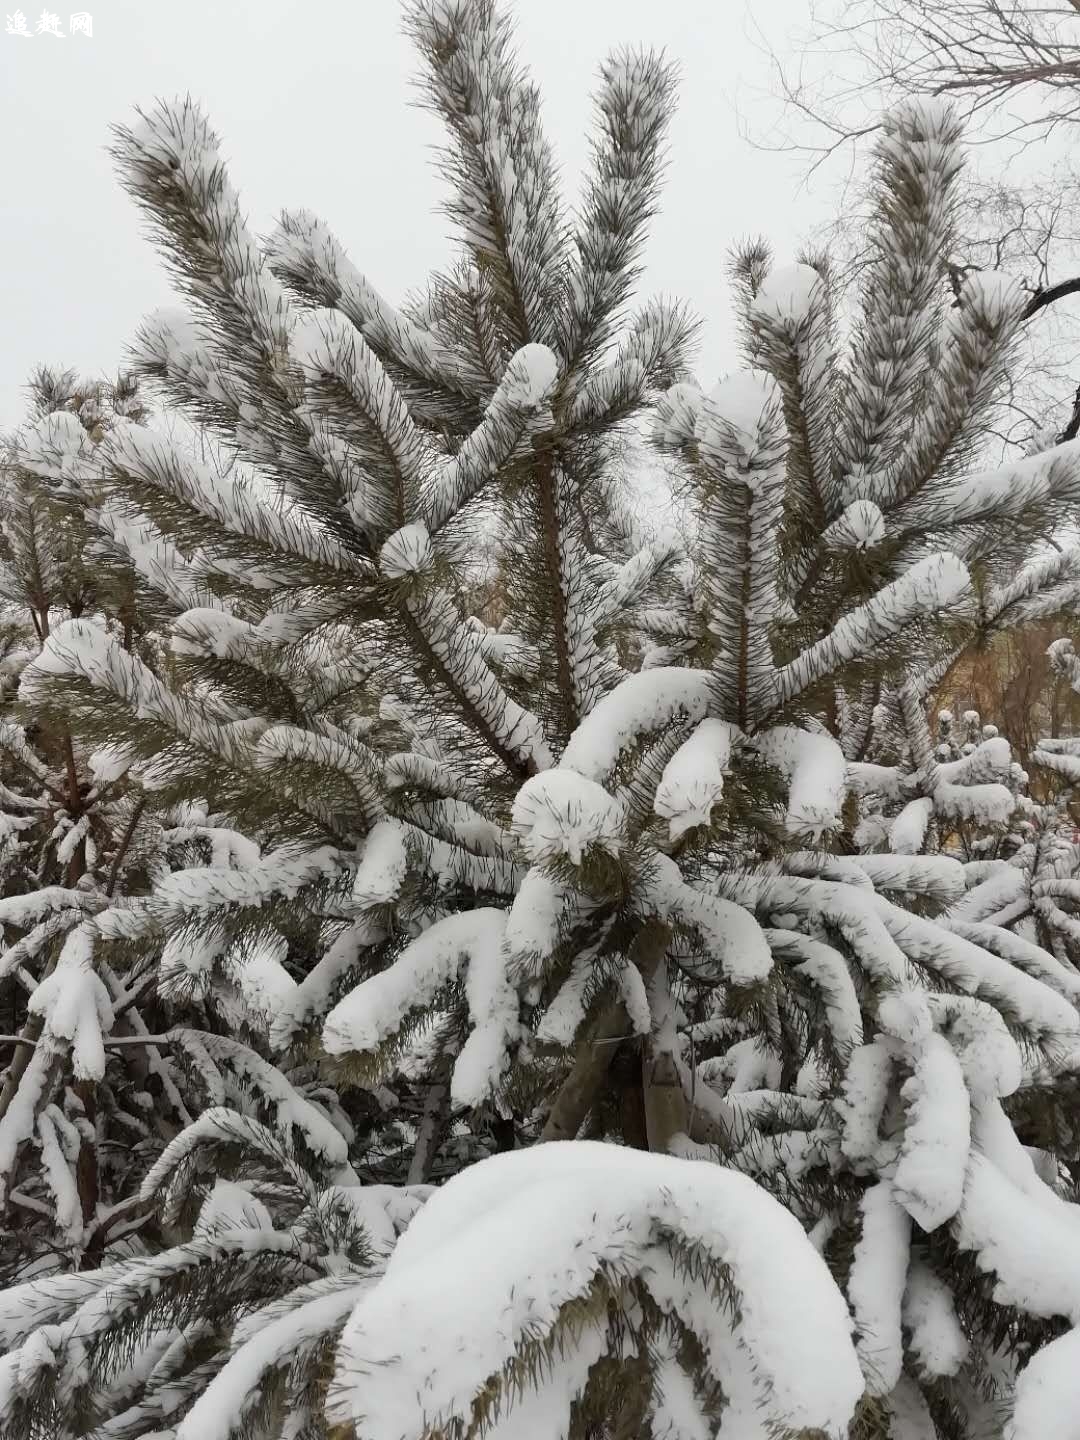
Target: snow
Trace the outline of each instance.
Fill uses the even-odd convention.
[[[105,1073],[105,1055],[103,1037],[113,1026],[113,1012],[108,990],[94,969],[95,932],[91,922],[85,922],[68,933],[54,970],[39,983],[29,1001],[29,1011],[42,1017],[49,1034],[71,1042],[73,1071],[79,1079],[101,1080]]]
[[[673,1352],[674,1347],[669,1344],[666,1348],[658,1345],[653,1379],[654,1391],[650,1415],[652,1436],[657,1440],[712,1440],[712,1428],[703,1415],[691,1380]],[[724,1429],[726,1435],[729,1427],[725,1418]]]
[[[835,521],[824,531],[823,542],[829,549],[840,551],[867,551],[878,545],[885,539],[886,529],[884,517],[879,507],[870,499],[860,498],[852,501]]]
[[[1028,881],[1022,868],[1004,861],[987,862],[969,862],[965,867],[965,878],[971,882],[971,888],[949,908],[946,922],[951,926],[955,923],[970,924],[988,920],[1027,895]]]
[[[429,647],[462,693],[468,705],[505,747],[532,768],[545,769],[552,764],[551,752],[539,720],[507,694],[483,658],[480,638],[475,631],[461,621],[455,601],[449,593],[434,586],[428,586],[420,593],[410,595],[406,601],[407,608]]]
[[[80,481],[90,480],[94,474],[94,446],[78,417],[69,411],[57,411],[46,415],[20,437],[19,453],[21,462],[35,473],[57,482],[74,482],[74,494],[79,494],[78,486]]]
[[[947,818],[973,820],[984,825],[1002,824],[1009,819],[1016,805],[1015,797],[1004,784],[954,784],[940,779],[933,789],[934,809]]]
[[[21,928],[28,928],[40,920],[71,910],[84,912],[94,906],[95,898],[83,891],[70,889],[57,885],[46,886],[25,894],[0,897],[0,925],[11,925]]]
[[[932,921],[902,910],[878,896],[872,901],[889,934],[912,960],[939,972],[947,982],[966,995],[984,996],[994,1007],[1006,1009],[1010,1017],[1027,1026],[1032,1035],[1058,1041],[1077,1034],[1080,1019],[1075,1008],[1053,990],[987,950],[981,949]]]
[[[1034,455],[1010,461],[994,469],[974,474],[950,487],[944,502],[949,523],[954,524],[978,520],[1019,518],[1033,507],[1051,502],[1070,503],[1080,491],[1077,463],[1080,459],[1080,442],[1066,441]]]
[[[225,1082],[220,1070],[205,1048],[198,1032],[177,1028],[172,1033],[172,1039],[191,1068],[205,1094],[206,1101],[211,1107],[226,1106]]]
[[[648,1035],[652,1029],[653,1021],[649,995],[639,970],[632,962],[628,961],[618,970],[617,981],[618,992],[629,1018],[632,1032],[637,1035]]]
[[[87,758],[87,765],[98,786],[114,783],[124,775],[135,761],[137,754],[131,747],[118,743],[113,743],[97,747]]]
[[[719,384],[705,397],[697,418],[696,437],[704,457],[726,458],[733,445],[747,462],[758,449],[762,430],[766,428],[781,403],[780,389],[772,377],[760,371],[739,371]],[[730,477],[752,485],[751,472],[748,468]]]
[[[44,1040],[39,1040],[14,1094],[4,1114],[0,1119],[0,1203],[7,1198],[9,1181],[20,1146],[31,1138],[34,1132],[35,1117],[48,1098],[48,1089],[52,1082],[51,1070],[56,1058],[55,1047]]]
[[[958,785],[975,783],[993,774],[1008,775],[1012,761],[1011,748],[1004,736],[982,740],[970,753],[954,761],[938,762],[935,772],[939,779]]]
[[[170,628],[170,649],[174,654],[205,656],[256,664],[255,653],[259,638],[256,627],[223,610],[194,606],[174,618]]]
[[[782,770],[789,777],[789,787],[786,826],[790,834],[819,840],[824,833],[840,825],[846,778],[846,760],[837,742],[824,732],[802,730],[792,726],[771,728],[755,736],[750,744],[768,761]]]
[[[391,904],[395,901],[405,881],[409,864],[409,853],[405,829],[399,821],[392,819],[378,821],[365,839],[361,859],[354,876],[352,894],[354,902],[363,910]]]
[[[494,1156],[455,1176],[432,1196],[402,1237],[379,1284],[358,1303],[342,1335],[327,1409],[333,1423],[362,1425],[369,1440],[396,1440],[470,1414],[473,1396],[510,1361],[522,1339],[549,1335],[564,1305],[590,1292],[603,1271],[648,1285],[662,1281],[663,1236],[670,1233],[728,1269],[739,1296],[739,1341],[753,1361],[762,1411],[784,1427],[843,1434],[862,1388],[843,1300],[797,1221],[745,1177],[715,1165],[575,1140]],[[726,1311],[714,1303],[711,1289],[680,1276],[681,1304],[692,1304],[705,1354],[714,1373],[732,1347]]]
[[[1018,1306],[1029,1315],[1047,1317],[1061,1316],[1080,1324],[1080,1211],[1045,1190],[1045,1200],[1033,1213],[1031,1192],[1038,1183],[1032,1170],[1028,1184],[1007,1176],[990,1158],[972,1150],[964,1198],[954,1229],[961,1249],[973,1251],[980,1271],[995,1275],[994,1298],[1001,1304]]]
[[[343,1134],[320,1107],[307,1099],[295,1088],[285,1074],[274,1065],[264,1060],[252,1049],[226,1036],[195,1032],[209,1056],[220,1066],[225,1065],[252,1091],[274,1108],[278,1125],[283,1128],[291,1127],[300,1132],[309,1148],[329,1162],[347,1171],[347,1143]]]
[[[861,1008],[853,980],[846,959],[833,947],[794,931],[773,928],[765,931],[765,937],[773,954],[787,960],[795,972],[803,976],[820,991],[833,1044],[841,1054],[846,1054],[854,1047],[861,1045],[863,1036]]]
[[[770,319],[777,319],[786,324],[795,327],[802,324],[824,292],[819,273],[807,264],[794,263],[771,269],[760,284],[751,304],[751,313]]]
[[[234,474],[226,476],[182,449],[178,442],[162,432],[132,425],[112,430],[101,444],[98,463],[108,462],[133,481],[174,496],[232,535],[247,538],[253,549],[273,555],[269,571],[249,563],[237,570],[248,584],[263,588],[277,585],[291,576],[293,557],[340,573],[370,575],[371,563],[295,510],[279,505],[276,500]],[[226,557],[214,560],[214,566],[229,574]]]
[[[913,1073],[902,1085],[900,1094],[907,1111],[900,1157],[893,1178],[893,1194],[924,1231],[931,1232],[952,1218],[961,1203],[970,1141],[970,1106],[964,1074],[948,1040],[932,1032],[918,1047],[912,1059]]]
[[[900,1041],[905,1049],[922,1045],[928,1038],[932,1029],[932,1018],[928,996],[923,990],[912,986],[906,986],[880,996],[877,1005],[877,1019],[883,1035]]]
[[[955,858],[944,855],[859,855],[852,857],[859,868],[870,877],[876,890],[929,896],[942,902],[958,901],[966,895],[965,867]]]
[[[169,935],[162,950],[160,962],[161,982],[165,993],[182,993],[190,984],[194,994],[207,993],[214,964],[224,953],[226,940],[214,932],[209,933],[180,929]]]
[[[193,1231],[193,1239],[210,1239],[225,1229],[274,1229],[269,1211],[247,1185],[217,1177],[201,1207]]]
[[[906,1375],[902,1375],[888,1399],[888,1440],[937,1440],[937,1431],[927,1402],[918,1386]]]
[[[270,1040],[275,1049],[284,1048],[294,1036],[296,1030],[326,1011],[336,983],[340,976],[358,963],[362,951],[379,943],[386,938],[386,930],[378,919],[365,916],[346,927],[333,941],[314,965],[295,986],[287,1002],[282,1004],[271,1018]]]
[[[241,992],[255,1019],[268,1030],[279,1013],[291,1009],[298,984],[283,965],[290,951],[286,937],[273,933],[251,937],[244,937],[228,951],[227,961],[235,976]]]
[[[841,1096],[837,1106],[842,1128],[841,1150],[859,1174],[875,1166],[883,1150],[883,1142],[879,1134],[889,1096],[893,1065],[892,1053],[882,1038],[854,1049],[845,1070]]]
[[[380,550],[380,570],[387,579],[396,580],[412,575],[418,575],[430,570],[433,562],[433,551],[427,527],[421,522],[412,522],[402,527],[389,536]]]
[[[451,1099],[456,1105],[476,1106],[491,1098],[508,1064],[510,1048],[523,1029],[518,1022],[518,995],[509,982],[502,942],[505,920],[504,912],[493,912],[501,918],[490,923],[491,935],[488,943],[476,944],[471,949],[465,979],[465,990],[472,1028],[455,1062],[451,1082]]]
[[[752,913],[739,904],[697,889],[684,881],[677,865],[666,856],[655,855],[645,885],[644,906],[663,919],[677,918],[697,932],[704,944],[708,965],[719,964],[727,981],[736,985],[754,985],[767,977],[772,969],[772,954],[761,927]]]
[[[883,1178],[864,1192],[859,1205],[861,1227],[852,1262],[847,1289],[857,1330],[857,1349],[869,1396],[888,1396],[900,1378],[903,1353],[901,1326],[902,1303],[909,1262],[910,1220],[895,1198],[890,1182]]]
[[[515,897],[507,920],[505,936],[508,953],[512,958],[515,968],[523,975],[539,975],[555,952],[564,932],[564,927],[575,915],[580,897],[565,884],[539,868],[532,868],[526,874]]]
[[[699,413],[704,398],[700,389],[690,382],[682,381],[669,388],[658,401],[654,422],[653,439],[661,448],[678,449],[688,444],[694,437]]]
[[[540,1042],[569,1046],[585,1017],[590,984],[593,978],[596,956],[594,947],[580,952],[572,959],[570,972],[547,1007],[536,1029],[536,1037]]]
[[[917,855],[924,845],[929,824],[934,812],[934,798],[927,796],[910,800],[893,820],[889,830],[889,843],[891,851],[900,855]]]
[[[175,920],[224,905],[261,907],[277,897],[292,898],[305,886],[338,875],[342,866],[341,852],[330,846],[304,851],[288,845],[266,855],[243,870],[211,866],[174,871],[157,882],[153,895],[153,907],[166,920]]]
[[[492,1440],[569,1440],[571,1407],[585,1389],[592,1368],[605,1352],[607,1338],[605,1322],[593,1316],[583,1322],[574,1337],[572,1349],[564,1350],[560,1365],[546,1367],[537,1377],[535,1385],[531,1383],[511,1400],[498,1405],[492,1423],[485,1426],[484,1435]]]
[[[1020,969],[1042,981],[1075,1004],[1080,1003],[1080,975],[1045,950],[1020,936],[992,924],[974,923],[956,917],[951,911],[943,923],[962,938],[1007,960]]]
[[[903,1323],[910,1336],[908,1351],[914,1358],[921,1373],[931,1378],[955,1375],[968,1357],[969,1345],[958,1318],[952,1293],[940,1278],[923,1262],[913,1258],[909,1271],[903,1303]]]
[[[882,588],[868,601],[841,617],[831,633],[811,646],[779,671],[780,695],[789,700],[839,666],[857,657],[871,655],[915,621],[945,609],[966,595],[970,589],[970,578],[966,568],[958,557],[948,551],[927,556],[914,564],[897,579]]]
[[[850,762],[848,768],[848,786],[855,794],[862,795],[879,794],[887,799],[896,800],[901,799],[901,772],[899,767],[863,762]]]
[[[999,324],[1004,317],[1012,316],[1017,318],[1029,302],[1029,297],[1020,281],[1004,272],[996,270],[972,270],[964,277],[963,302],[976,305]]]
[[[511,1024],[506,991],[499,978],[505,965],[502,948],[506,917],[502,910],[480,907],[441,918],[410,943],[389,967],[359,984],[330,1011],[323,1028],[323,1047],[332,1055],[374,1051],[400,1028],[410,1011],[431,1004],[441,989],[455,979],[462,964],[478,967],[476,977],[466,973],[466,986],[474,1021],[481,1020],[481,1036],[463,1056],[461,1088],[474,1095],[480,1087],[493,1079]]]
[[[936,1029],[948,1035],[948,1041],[960,1065],[972,1103],[1009,1096],[1017,1091],[1022,1083],[1024,1068],[1019,1047],[998,1010],[986,1002],[964,995],[929,995],[928,1003]]]
[[[616,856],[623,841],[626,818],[624,807],[597,782],[575,773],[564,765],[532,777],[521,786],[514,800],[512,815],[512,829],[527,857],[534,863],[565,856],[573,865],[580,865],[587,852],[596,847]]]
[[[256,1332],[235,1350],[219,1373],[212,1378],[176,1431],[176,1440],[229,1440],[248,1410],[259,1403],[265,1378],[273,1369],[289,1367],[298,1355],[336,1333],[373,1283],[371,1277],[349,1274],[334,1278],[330,1291],[299,1305]]]
[[[1080,1433],[1080,1422],[1076,1407],[1076,1380],[1080,1359],[1080,1329],[1072,1329],[1035,1352],[1017,1379],[1013,1412],[1005,1431],[1006,1440],[1075,1440]]]
[[[50,1112],[55,1107],[48,1107],[38,1118],[37,1126],[40,1143],[45,1181],[53,1197],[55,1225],[65,1244],[76,1247],[82,1244],[84,1230],[81,1202],[71,1161],[77,1158],[77,1153],[73,1156],[66,1154],[60,1140],[53,1116]]]
[[[454,358],[423,325],[414,322],[390,305],[355,268],[330,230],[308,210],[286,210],[268,242],[268,254],[274,269],[297,278],[304,288],[313,284],[320,297],[330,304],[336,304],[373,346],[389,353],[403,365],[441,386],[457,380]]]
[[[512,356],[500,385],[503,398],[507,404],[523,410],[534,409],[547,399],[557,383],[559,370],[558,359],[550,348],[543,344],[531,343],[522,347]]]
[[[629,676],[599,701],[573,732],[560,759],[560,769],[576,771],[587,779],[601,783],[607,779],[623,754],[647,734],[661,729],[679,718],[695,725],[705,718],[712,693],[712,677],[706,672],[674,667],[657,667]]]

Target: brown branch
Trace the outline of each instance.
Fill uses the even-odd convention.
[[[119,876],[121,866],[132,841],[138,822],[146,805],[146,798],[144,794],[138,800],[120,843],[120,845],[111,867],[105,891],[106,896],[111,898],[114,893]]]
[[[447,1078],[434,1082],[430,1087],[426,1098],[424,1110],[407,1176],[407,1183],[411,1185],[423,1184],[428,1181],[439,1145],[449,1118],[449,1106],[450,1086]]]
[[[1021,318],[1027,320],[1046,307],[1072,295],[1080,293],[1080,277],[1074,277],[1051,286],[1043,287],[1034,292]]]
[[[73,1087],[74,1093],[82,1104],[86,1122],[94,1132],[94,1137],[90,1139],[80,1131],[80,1146],[76,1164],[76,1184],[84,1226],[89,1225],[96,1215],[99,1201],[100,1183],[96,1135],[97,1107],[96,1083],[91,1080],[76,1080]]]
[[[941,81],[934,87],[934,93],[941,94],[953,91],[967,91],[989,85],[996,89],[1006,89],[1036,82],[1046,83],[1052,80],[1062,78],[1074,79],[1080,76],[1080,61],[1069,60],[1059,62],[1009,68],[990,65],[972,70],[953,79]]]
[[[438,655],[415,617],[406,606],[400,612],[403,624],[416,652],[437,674],[439,682],[447,688],[458,704],[460,716],[499,759],[518,784],[522,783],[535,771],[532,763],[526,763],[505,744],[478,710],[448,667]]]
[[[106,1047],[145,1046],[154,1048],[171,1045],[174,1041],[173,1036],[167,1034],[149,1035],[124,1036],[102,1036],[102,1044]],[[22,1035],[0,1035],[0,1045],[7,1045],[15,1047],[25,1047],[31,1050],[37,1049],[40,1033],[34,1038],[29,1038],[27,1032],[30,1028],[29,1023]],[[132,1000],[125,1009],[137,1002]]]
[[[1075,439],[1080,433],[1080,386],[1078,386],[1074,399],[1072,412],[1066,427],[1057,435],[1057,443],[1064,443]]]
[[[565,595],[563,590],[559,524],[557,507],[554,456],[549,448],[537,457],[536,471],[541,518],[542,542],[549,581],[557,687],[563,710],[562,739],[566,738],[576,726],[578,718],[576,693],[574,685],[569,645]]]

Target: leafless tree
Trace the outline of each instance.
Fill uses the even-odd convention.
[[[812,171],[857,152],[878,127],[881,110],[903,95],[945,96],[968,115],[975,152],[967,201],[959,220],[955,246],[955,279],[972,269],[1002,269],[1018,277],[1028,290],[1031,325],[1013,368],[997,434],[1005,451],[1080,434],[1080,171],[1072,161],[1073,126],[1080,126],[1080,0],[881,0],[810,0],[809,24],[783,59],[766,40],[784,116],[769,140],[755,134],[756,142],[803,152]],[[843,181],[842,220],[827,237],[833,253],[846,236],[858,236],[859,181]],[[859,272],[858,252],[848,254],[848,277]],[[848,173],[865,176],[865,166],[852,164]]]

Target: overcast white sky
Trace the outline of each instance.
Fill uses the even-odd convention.
[[[143,234],[135,208],[115,183],[106,151],[109,124],[129,118],[134,105],[189,91],[207,106],[256,231],[264,232],[282,206],[307,206],[327,220],[358,266],[394,301],[447,257],[447,224],[437,210],[441,193],[430,150],[440,134],[435,120],[412,104],[413,55],[400,33],[398,0],[218,0],[89,0],[93,36],[67,34],[71,8],[65,0],[58,23],[65,36],[0,34],[0,118],[5,172],[0,198],[0,431],[21,419],[26,375],[39,361],[73,366],[85,373],[112,373],[144,312],[172,301],[163,268]],[[827,212],[828,194],[800,190],[803,165],[797,158],[755,150],[740,134],[739,114],[763,129],[778,111],[761,98],[770,84],[769,66],[742,0],[517,0],[519,45],[544,91],[546,124],[573,194],[585,159],[591,88],[601,55],[621,42],[663,47],[681,63],[683,75],[664,210],[653,227],[644,289],[682,295],[706,320],[699,371],[705,380],[735,363],[724,277],[728,245],[747,233],[766,233],[783,259]],[[767,23],[773,44],[783,49],[805,20],[807,0],[770,0]],[[20,2],[31,33],[42,19],[40,5]]]

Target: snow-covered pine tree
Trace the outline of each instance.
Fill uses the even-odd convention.
[[[210,863],[232,871],[259,858],[258,844],[227,826],[194,793],[178,805],[157,805],[152,783],[117,737],[90,739],[60,708],[15,695],[6,681],[2,723],[4,848],[0,910],[4,931],[0,970],[7,994],[0,1107],[0,1176],[4,1221],[3,1267],[6,1279],[92,1265],[110,1253],[130,1256],[148,1239],[158,1247],[171,1234],[139,1191],[160,1152],[209,1105],[228,1101],[256,1119],[267,1109],[289,1129],[290,1106],[301,1114],[306,1101],[293,1083],[241,1043],[246,1016],[234,1008],[229,1020],[238,1040],[199,1034],[199,1026],[215,1023],[196,994],[172,994],[158,972],[157,951],[141,941],[140,900],[171,873]],[[108,637],[152,672],[167,665],[167,623],[206,591],[198,561],[185,561],[148,525],[133,526],[103,500],[94,485],[96,448],[109,431],[145,416],[134,384],[79,383],[72,373],[40,371],[32,380],[32,419],[7,447],[0,493],[8,673],[33,665],[54,630],[72,622]],[[310,1079],[295,1069],[290,1080],[311,1091]]]
[[[937,717],[938,737],[934,742],[924,704],[912,682],[906,682],[888,694],[874,712],[868,761],[849,762],[848,788],[860,797],[860,820],[851,838],[858,850],[906,854],[946,854],[965,861],[995,856],[1011,830],[1027,776],[1013,756],[1012,747],[993,725],[982,726],[975,710],[964,712],[964,742],[955,739],[952,713],[943,710]]]
[[[133,380],[80,382],[73,372],[41,369],[30,379],[31,426],[5,443],[0,492],[5,637],[8,647],[0,733],[3,761],[3,846],[0,876],[0,913],[4,934],[0,965],[5,998],[4,1072],[0,1092],[0,1182],[5,1220],[4,1268],[9,1277],[48,1254],[74,1264],[101,1244],[108,1227],[130,1218],[112,1202],[127,1198],[127,1154],[145,1134],[150,1097],[126,1065],[123,1086],[96,1085],[88,1073],[55,1057],[46,1064],[38,999],[61,983],[56,966],[67,941],[74,945],[82,923],[134,883],[148,889],[147,866],[153,864],[157,831],[143,822],[143,807],[108,750],[88,750],[63,716],[18,705],[11,683],[40,650],[55,626],[75,616],[94,616],[115,627],[127,646],[146,649],[152,606],[126,553],[96,522],[85,495],[47,475],[48,455],[59,445],[91,450],[114,424],[142,417],[142,405]],[[139,973],[123,969],[106,977],[68,972],[69,993],[103,1014],[117,1001],[138,1022]],[[23,446],[32,435],[42,442],[40,474],[22,465]],[[157,1056],[140,1056],[144,1072]]]
[[[519,1151],[472,1164],[428,1201],[386,1264],[312,1235],[322,1205],[364,1200],[371,1173],[353,1145],[305,1203],[278,1198],[250,1146],[217,1145],[220,1106],[174,1140],[160,1171],[210,1140],[219,1173],[258,1174],[263,1208],[209,1188],[206,1168],[182,1169],[175,1194],[228,1215],[212,1258],[222,1303],[186,1284],[186,1248],[13,1294],[22,1313],[0,1388],[13,1434],[70,1413],[68,1386],[81,1385],[76,1435],[319,1435],[330,1422],[369,1440],[472,1435],[705,1437],[790,1429],[842,1434],[857,1403],[860,1434],[970,1436],[992,1431],[998,1401],[1019,1440],[1045,1436],[1068,1383],[1080,1309],[1075,1217],[1042,1156],[1037,1169],[1005,1106],[1036,1077],[1047,1086],[1080,1038],[1078,1013],[1052,965],[1024,968],[933,919],[942,891],[963,891],[963,868],[948,856],[838,854],[851,809],[847,761],[863,761],[878,690],[918,685],[967,636],[1076,599],[1077,556],[1016,570],[1053,506],[1080,493],[1080,446],[1066,445],[1004,471],[968,472],[1022,306],[1009,284],[974,276],[954,304],[945,280],[960,138],[947,108],[908,104],[888,119],[863,311],[844,362],[819,270],[747,268],[744,326],[753,366],[705,395],[685,378],[687,317],[658,303],[625,315],[661,167],[671,72],[653,56],[619,55],[603,68],[593,163],[578,216],[563,210],[533,86],[514,55],[508,24],[487,0],[419,0],[406,10],[449,141],[445,167],[460,253],[414,305],[392,309],[313,216],[291,211],[262,251],[248,230],[209,126],[190,101],[160,107],[116,140],[122,178],[152,222],[192,311],[146,324],[137,369],[241,459],[227,485],[171,440],[136,425],[114,430],[95,452],[96,485],[130,524],[150,524],[213,575],[213,595],[171,623],[175,669],[159,676],[102,630],[74,621],[54,629],[21,691],[131,745],[161,802],[211,792],[234,824],[266,826],[279,846],[239,871],[212,866],[163,880],[143,913],[161,981],[262,998],[267,1043],[334,1063],[341,1090],[406,1073],[425,1096],[405,1183],[367,1198],[392,1232],[456,1129],[480,1142],[500,1125]],[[620,430],[660,392],[657,439],[684,456],[697,514],[690,555],[665,536],[643,543],[621,511],[613,465]],[[470,534],[493,513],[506,618],[492,631],[460,605]],[[248,1279],[252,1255],[302,1243],[301,1263],[275,1289]],[[815,1245],[843,1287],[857,1324],[857,1361],[843,1307]],[[735,1171],[770,1188],[796,1222]]]

